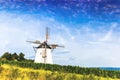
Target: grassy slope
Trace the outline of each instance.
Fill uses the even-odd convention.
[[[0,79],[5,80],[118,80],[120,79],[115,79],[109,78],[99,77],[92,75],[84,75],[72,73],[67,73],[56,71],[55,71],[41,70],[43,69],[37,70],[27,68],[23,68],[15,66],[11,66],[7,64],[4,64],[0,66]]]

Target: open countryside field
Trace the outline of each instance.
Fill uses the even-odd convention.
[[[36,69],[26,68],[18,67],[14,65],[14,66],[8,64],[4,64],[0,66],[0,79],[5,80],[120,80],[119,78],[112,78],[106,77],[108,78],[92,75],[94,74],[82,75],[84,74],[69,73],[65,72],[67,73],[60,71],[53,71],[41,69],[35,70]]]

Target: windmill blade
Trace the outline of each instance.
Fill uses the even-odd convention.
[[[35,41],[25,41],[27,42],[37,44],[41,44],[41,42],[37,40]]]
[[[26,58],[30,59],[34,59],[35,57],[35,55],[31,55],[33,56],[29,56]]]
[[[52,44],[51,46],[50,44],[51,48],[55,49],[55,48],[59,46],[56,44]]]
[[[33,49],[36,54],[36,50],[34,46],[33,45]]]
[[[51,44],[51,46],[50,44],[51,48],[55,49],[56,47],[60,47],[64,48],[64,46],[61,46],[57,44]]]
[[[47,26],[46,31],[46,43],[48,41],[49,37],[49,28]]]
[[[56,47],[60,47],[64,48],[64,46],[59,45]]]

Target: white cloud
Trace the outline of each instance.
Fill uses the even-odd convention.
[[[108,31],[102,39],[99,40],[102,41],[102,42],[110,40],[110,39],[112,36],[114,29],[115,27],[116,29],[117,23],[112,23],[110,30]]]
[[[26,40],[29,39],[40,39],[40,37],[42,40],[42,37],[39,36],[39,30],[40,29],[41,32],[43,32],[42,30],[43,28],[41,27],[39,28],[40,25],[40,24],[43,25],[43,22],[41,22],[39,23],[36,19],[36,22],[33,21],[31,17],[26,15],[20,16],[15,14],[1,13],[0,14],[0,39],[1,39],[0,43],[2,47],[0,47],[1,51],[1,54],[4,54],[2,53],[6,51],[13,52],[24,52],[28,54],[30,54],[28,53],[33,50],[27,49],[29,48],[27,47],[32,48],[28,46],[30,45],[26,43]]]
[[[120,57],[120,47],[119,42],[120,44],[120,37],[119,39],[120,34],[117,34],[120,32],[116,32],[115,29],[119,27],[119,24],[117,23],[112,23],[108,24],[106,23],[102,23],[102,29],[100,24],[98,27],[100,27],[98,29],[94,29],[94,27],[90,27],[94,25],[94,24],[87,23],[83,25],[77,25],[79,26],[78,28],[74,27],[68,27],[71,25],[64,24],[56,21],[54,20],[56,19],[47,17],[45,18],[44,16],[37,18],[31,16],[33,15],[24,15],[12,14],[4,12],[0,12],[0,46],[1,44],[0,51],[1,49],[0,54],[1,56],[5,51],[14,52],[21,52],[26,53],[26,57],[33,56],[34,54],[34,52],[31,45],[27,43],[26,44],[26,40],[32,39],[33,40],[35,39],[40,40],[44,40],[45,27],[50,27],[50,43],[53,43],[64,44],[65,48],[66,49],[57,49],[58,52],[53,52],[53,58],[55,63],[62,64],[67,64],[85,66],[120,66],[119,64],[120,64],[119,60],[120,60],[119,55]],[[66,50],[70,53],[65,54],[65,53],[60,54],[56,54],[62,51],[60,50],[66,51]]]

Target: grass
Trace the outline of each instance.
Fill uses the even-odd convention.
[[[116,79],[118,78],[114,79],[110,78],[99,77],[92,74],[86,75],[77,74],[73,73],[66,73],[58,71],[54,71],[44,70],[42,69],[36,70],[28,68],[23,68],[15,66],[13,66],[6,64],[4,64],[0,66],[0,79],[5,80],[120,80],[120,79]]]

